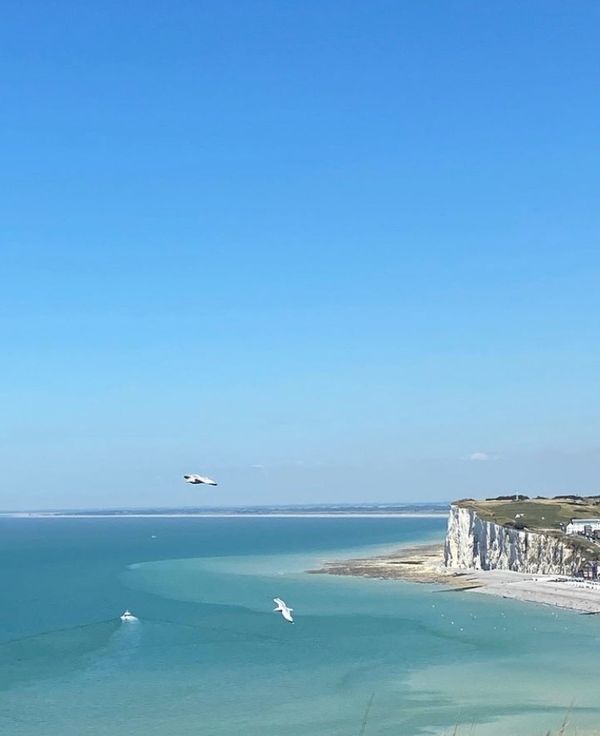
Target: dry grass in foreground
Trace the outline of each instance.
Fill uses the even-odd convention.
[[[373,703],[375,692],[369,698],[361,724],[358,736],[368,736],[368,732],[367,728],[368,724],[369,716]],[[567,736],[569,732],[567,731],[571,712],[570,707],[558,731],[546,731],[542,736]],[[468,735],[464,727],[455,726],[452,732],[448,732],[449,736],[473,736],[476,732],[477,725],[474,723],[468,727]],[[576,736],[576,728],[572,733]],[[515,736],[513,733],[509,736]]]

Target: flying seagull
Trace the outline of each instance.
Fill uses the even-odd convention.
[[[213,486],[217,486],[217,482],[208,477],[195,474],[191,474],[189,475],[184,475],[183,477],[186,482],[192,484],[205,484]]]
[[[273,601],[277,606],[274,610],[274,612],[280,612],[285,620],[290,623],[294,623],[293,617],[292,615],[293,609],[287,606],[287,605],[282,599],[278,598],[274,598]]]

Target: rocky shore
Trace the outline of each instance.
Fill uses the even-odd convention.
[[[315,574],[323,573],[337,575],[345,575],[367,577],[382,579],[397,579],[423,583],[446,583],[448,579],[447,572],[444,568],[444,546],[440,544],[429,544],[427,545],[418,545],[397,550],[385,555],[376,556],[371,558],[359,558],[337,561],[326,562],[322,568],[308,571]]]
[[[491,570],[447,568],[444,564],[444,544],[427,544],[404,548],[380,556],[326,562],[321,568],[307,571],[314,574],[346,575],[382,579],[392,579],[417,583],[441,584],[448,590],[494,595],[526,602],[555,606],[589,614],[600,614],[600,584],[586,583],[563,576],[549,575],[536,575],[500,569]]]

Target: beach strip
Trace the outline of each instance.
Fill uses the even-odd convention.
[[[421,583],[438,584],[444,586],[440,592],[460,592],[493,595],[520,601],[553,606],[588,614],[600,614],[600,584],[559,576],[526,574],[504,570],[467,570],[447,569],[444,565],[443,544],[423,544],[399,549],[387,554],[368,558],[359,558],[325,562],[321,568],[307,571],[313,574],[344,575]]]

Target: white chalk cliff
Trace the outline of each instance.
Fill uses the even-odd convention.
[[[468,506],[452,505],[449,516],[444,557],[446,568],[491,570],[498,569],[537,574],[559,574],[572,575],[578,570],[583,561],[581,553],[565,542],[561,535],[547,534],[511,528],[483,520]]]

